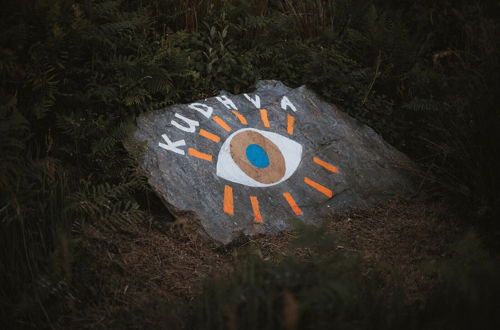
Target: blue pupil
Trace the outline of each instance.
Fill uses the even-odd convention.
[[[246,149],[246,156],[250,163],[255,166],[259,168],[265,168],[269,166],[269,158],[265,150],[260,146],[256,144],[250,144]]]

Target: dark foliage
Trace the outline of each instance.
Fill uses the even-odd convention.
[[[292,86],[307,84],[323,96],[382,134],[387,139],[422,165],[421,181],[430,199],[441,199],[460,209],[465,224],[477,227],[489,248],[497,252],[500,232],[496,217],[500,214],[499,163],[494,157],[500,149],[499,74],[500,31],[497,19],[500,9],[496,1],[464,1],[292,0],[213,0],[121,1],[97,0],[9,0],[2,3],[0,46],[0,223],[2,248],[0,254],[0,307],[4,324],[20,327],[52,326],[75,300],[71,282],[81,223],[85,222],[101,230],[115,230],[128,222],[152,222],[150,192],[137,166],[141,147],[128,138],[136,116],[143,112],[211,95],[221,88],[236,93],[250,89],[257,79],[279,79]],[[376,291],[367,282],[358,288],[355,277],[339,284],[346,287],[345,297],[356,297],[354,302],[346,302],[335,287],[330,293],[340,310],[339,318],[354,327],[351,305],[367,311],[367,320],[383,311],[371,310],[360,301],[378,299]],[[322,287],[308,286],[301,288],[291,282],[283,287],[273,280],[266,285],[277,295],[309,295]],[[322,268],[321,264],[303,264],[292,261],[272,267],[272,273],[285,274],[291,266],[302,281],[309,266]],[[311,304],[305,327],[328,320],[313,313],[329,312]],[[343,268],[334,266],[317,275],[328,276]],[[259,273],[268,274],[267,266],[256,264]],[[460,303],[455,307],[461,312],[470,306]],[[282,305],[267,300],[271,309]],[[277,327],[281,321],[265,319]],[[448,284],[455,279],[442,279]]]
[[[451,258],[431,260],[422,267],[440,277],[441,282],[434,290],[434,294],[423,304],[409,304],[405,302],[403,289],[398,285],[398,278],[387,280],[373,268],[368,267],[354,254],[339,249],[335,237],[321,229],[303,229],[293,248],[305,248],[303,257],[284,257],[278,262],[265,261],[258,257],[252,248],[248,249],[250,255],[244,255],[234,272],[215,281],[207,282],[202,295],[196,301],[185,328],[192,329],[401,329],[497,329],[500,324],[500,319],[495,309],[500,289],[496,277],[500,269],[500,264],[489,257],[476,236],[470,233],[455,244]]]

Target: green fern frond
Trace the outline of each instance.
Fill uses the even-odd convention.
[[[158,71],[160,72],[148,77],[150,78],[145,81],[145,86],[149,93],[169,93],[173,88],[172,80],[168,73],[163,70]]]
[[[132,178],[124,183],[115,184],[105,183],[97,185],[87,184],[78,192],[73,193],[69,198],[69,202],[65,212],[74,213],[80,218],[92,222],[96,225],[110,228],[134,221],[140,221],[146,218],[144,212],[139,209],[139,205],[129,196],[136,188],[144,186],[142,181]]]
[[[433,112],[437,111],[444,106],[441,103],[436,101],[432,99],[419,98],[415,97],[417,98],[413,98],[410,102],[405,103],[402,107],[407,110],[421,112]]]

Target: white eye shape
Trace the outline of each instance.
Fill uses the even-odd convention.
[[[296,170],[300,164],[302,153],[302,146],[298,143],[288,138],[278,134],[250,128],[241,129],[230,135],[224,143],[219,151],[216,171],[217,176],[229,181],[253,187],[267,187],[276,185],[288,179]]]

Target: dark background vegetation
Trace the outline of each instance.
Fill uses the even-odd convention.
[[[335,240],[322,231],[300,235],[303,247],[313,252],[304,257],[287,256],[272,262],[250,256],[243,258],[225,278],[210,280],[189,304],[164,305],[175,320],[171,326],[192,329],[395,329],[496,328],[499,317],[494,308],[500,298],[498,251],[500,247],[500,164],[497,158],[500,151],[500,1],[467,0],[380,1],[376,0],[144,0],[140,1],[6,0],[1,4],[0,67],[0,308],[2,328],[64,328],[62,318],[73,310],[92,303],[83,289],[86,269],[81,260],[82,226],[88,226],[101,233],[117,231],[133,223],[153,229],[165,222],[164,211],[149,189],[137,165],[141,151],[128,136],[138,115],[145,112],[214,95],[222,89],[237,93],[251,90],[258,79],[277,79],[292,87],[304,84],[375,130],[420,165],[418,176],[420,199],[444,204],[451,212],[440,221],[455,223],[470,233],[450,246],[446,257],[430,263],[437,285],[425,300],[417,304],[402,304],[404,293],[396,281],[387,281],[367,272],[358,257],[330,247]],[[140,326],[141,322],[99,326],[123,328]]]

